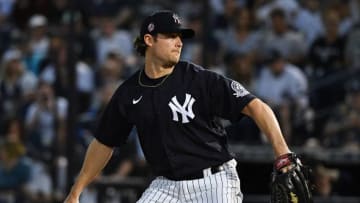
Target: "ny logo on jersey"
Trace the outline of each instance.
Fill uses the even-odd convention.
[[[195,101],[195,100],[190,94],[186,94],[186,96],[184,104],[181,105],[178,101],[175,95],[168,104],[172,111],[173,115],[173,120],[175,121],[179,121],[178,114],[179,113],[181,114],[182,118],[182,123],[188,123],[189,121],[188,117],[192,120],[195,116],[193,112],[192,107]]]

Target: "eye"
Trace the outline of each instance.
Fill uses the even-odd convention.
[[[181,34],[179,33],[170,33],[166,35],[168,36],[167,37],[171,38],[175,38],[180,37],[181,39]]]

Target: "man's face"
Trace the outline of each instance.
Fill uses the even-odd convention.
[[[319,9],[319,0],[306,0],[305,3],[306,7],[312,11],[315,11]]]
[[[17,76],[21,75],[21,74],[23,70],[23,68],[20,60],[18,59],[13,59],[15,60],[11,60],[8,64],[7,70],[7,74],[11,75],[11,76],[15,75]]]
[[[285,66],[283,59],[279,59],[275,60],[274,62],[272,62],[270,66],[271,68],[272,73],[277,76],[281,74],[282,73],[283,73]]]
[[[150,44],[148,48],[150,52],[150,54],[153,60],[157,60],[158,61],[165,67],[171,67],[178,63],[180,57],[183,44],[182,42],[181,35],[178,33],[171,33],[167,34],[157,34],[157,36],[152,36],[151,44]]]
[[[280,16],[276,16],[272,17],[272,27],[275,33],[281,34],[282,33],[286,32],[287,28],[287,25],[285,20],[284,17]]]
[[[101,25],[102,33],[106,36],[112,36],[116,30],[116,26],[114,21],[112,19],[108,18],[103,18],[102,21],[102,27]]]
[[[334,11],[329,11],[329,12],[325,14],[324,18],[324,22],[325,28],[327,32],[333,34],[337,34],[338,30],[339,22],[340,21],[339,18],[338,14]]]

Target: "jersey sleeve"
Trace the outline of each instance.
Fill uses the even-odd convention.
[[[240,83],[236,81],[215,73],[209,73],[209,90],[211,105],[211,110],[214,115],[227,119],[231,121],[236,121],[245,116],[241,112],[246,105],[252,100],[256,97],[243,87]]]
[[[95,132],[95,138],[101,143],[110,147],[117,147],[122,145],[126,143],[128,137],[133,126],[132,124],[128,122],[123,105],[119,102],[119,95],[115,93],[112,97],[110,101],[107,105],[98,122]]]

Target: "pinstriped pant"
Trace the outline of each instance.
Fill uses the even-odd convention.
[[[240,181],[236,169],[236,160],[232,160],[223,164],[224,170],[214,174],[204,172],[204,178],[192,180],[177,181],[173,181],[161,176],[156,178],[145,191],[140,199],[136,203],[242,203],[242,194],[240,188]]]

